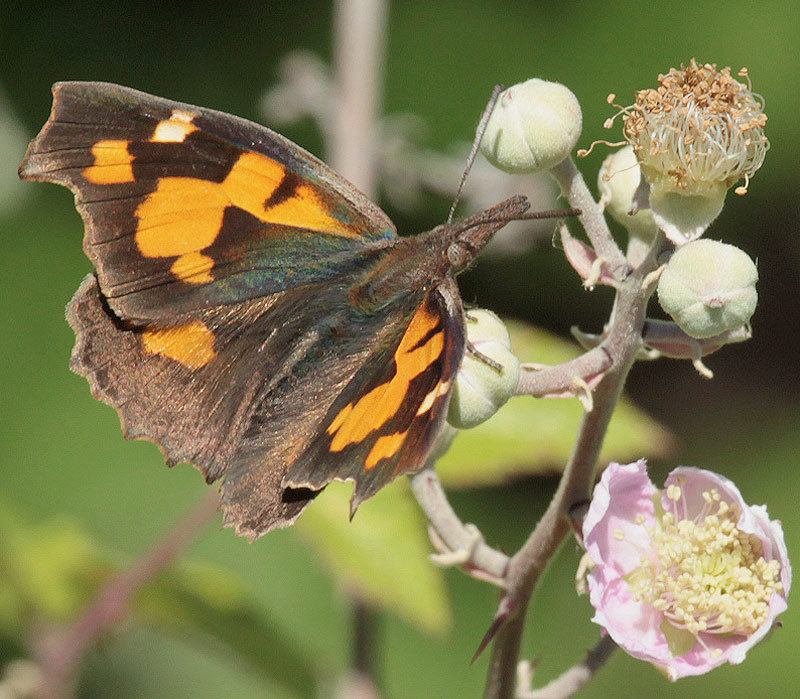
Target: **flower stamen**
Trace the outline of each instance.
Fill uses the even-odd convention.
[[[665,75],[659,75],[659,88],[637,91],[635,103],[623,110],[624,135],[636,151],[647,179],[653,184],[664,181],[677,190],[695,194],[722,184],[727,188],[742,178],[748,179],[762,165],[769,143],[763,132],[767,119],[763,111],[763,100],[751,90],[747,70],[740,71],[748,80],[747,86],[731,77],[730,67],[718,71],[715,64],[700,65],[693,58],[687,66],[681,64],[680,70],[672,69]]]
[[[628,577],[629,589],[637,600],[647,601],[664,614],[666,620],[676,628],[688,631],[705,647],[700,633],[752,635],[768,618],[770,600],[774,592],[782,593],[779,560],[764,560],[761,541],[754,535],[745,533],[738,528],[739,509],[724,500],[715,488],[702,493],[706,505],[692,520],[678,516],[677,507],[679,500],[685,514],[687,510],[682,487],[674,484],[667,487],[666,496],[673,504],[673,512],[664,512],[654,526],[646,526],[653,548],[653,558],[643,558],[641,567]]]

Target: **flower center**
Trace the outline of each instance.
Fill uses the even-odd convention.
[[[706,195],[705,189],[712,189],[719,184],[729,187],[742,177],[749,178],[761,165],[769,145],[763,131],[767,119],[758,100],[747,86],[731,77],[729,67],[719,71],[714,64],[699,65],[693,58],[689,65],[660,76],[658,89],[642,90],[636,93],[636,103],[624,110],[624,136],[634,148],[647,179],[653,186],[661,183],[688,194]]]
[[[681,488],[675,484],[667,487],[667,496],[673,503],[672,512],[664,512],[657,501],[657,525],[647,528],[653,550],[652,558],[643,557],[642,566],[627,577],[629,588],[637,601],[643,600],[652,603],[672,625],[696,636],[702,632],[717,634],[752,634],[768,619],[770,598],[774,592],[782,592],[779,560],[764,560],[762,545],[758,537],[741,531],[737,526],[739,515],[738,508],[724,501],[716,489],[703,492],[705,507],[695,518],[687,519]]]

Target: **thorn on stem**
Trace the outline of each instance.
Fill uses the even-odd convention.
[[[489,628],[483,638],[470,663],[475,662],[495,636],[505,622],[518,605],[518,601],[505,596],[501,602],[498,610]]]

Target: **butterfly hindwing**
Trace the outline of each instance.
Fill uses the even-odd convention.
[[[384,485],[398,476],[421,469],[445,417],[454,378],[464,349],[463,313],[458,297],[452,293],[456,286],[452,282],[430,290],[408,323],[399,342],[370,359],[359,371],[333,404],[324,420],[324,429],[311,447],[288,469],[287,482],[292,485],[318,488],[333,479],[355,481],[353,507],[373,495]]]
[[[58,83],[54,88],[54,103],[50,119],[30,147],[19,173],[24,178],[56,182],[72,189],[86,226],[85,250],[96,267],[102,293],[120,318],[151,321],[208,306],[240,301],[322,279],[330,279],[348,270],[361,251],[388,243],[394,236],[394,226],[380,209],[318,159],[269,129],[227,114],[158,98],[132,89],[104,83]]]
[[[158,443],[169,462],[190,461],[211,481],[223,476],[222,495],[226,522],[248,536],[258,536],[272,528],[290,525],[320,489],[332,480],[354,480],[356,505],[398,475],[421,468],[447,401],[452,374],[459,362],[463,341],[458,319],[439,290],[413,295],[378,314],[364,315],[346,305],[347,281],[304,286],[228,308],[211,309],[197,317],[174,318],[172,326],[132,326],[119,321],[104,301],[94,275],[87,276],[67,310],[77,338],[71,367],[90,381],[94,396],[117,408],[127,438],[146,438]],[[344,417],[353,411],[365,413],[349,423]]]

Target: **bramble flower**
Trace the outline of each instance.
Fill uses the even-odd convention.
[[[726,662],[737,664],[744,660],[746,652],[769,633],[778,615],[786,609],[791,579],[791,569],[780,523],[769,519],[765,506],[748,506],[733,482],[718,474],[697,468],[679,467],[668,476],[663,490],[658,490],[649,479],[644,460],[629,465],[610,464],[597,485],[583,527],[584,544],[594,566],[588,577],[590,600],[596,611],[594,618],[627,653],[655,664],[671,680],[704,673]]]
[[[658,224],[675,244],[680,244],[699,237],[720,212],[728,189],[743,178],[746,184],[735,191],[741,195],[746,192],[749,179],[762,164],[769,144],[763,130],[767,119],[759,99],[748,87],[731,77],[729,67],[718,71],[715,64],[700,65],[693,58],[688,65],[659,76],[659,88],[637,91],[634,105],[623,110],[624,137],[635,149],[645,180],[650,184],[650,206]],[[748,75],[744,69],[738,75]]]

